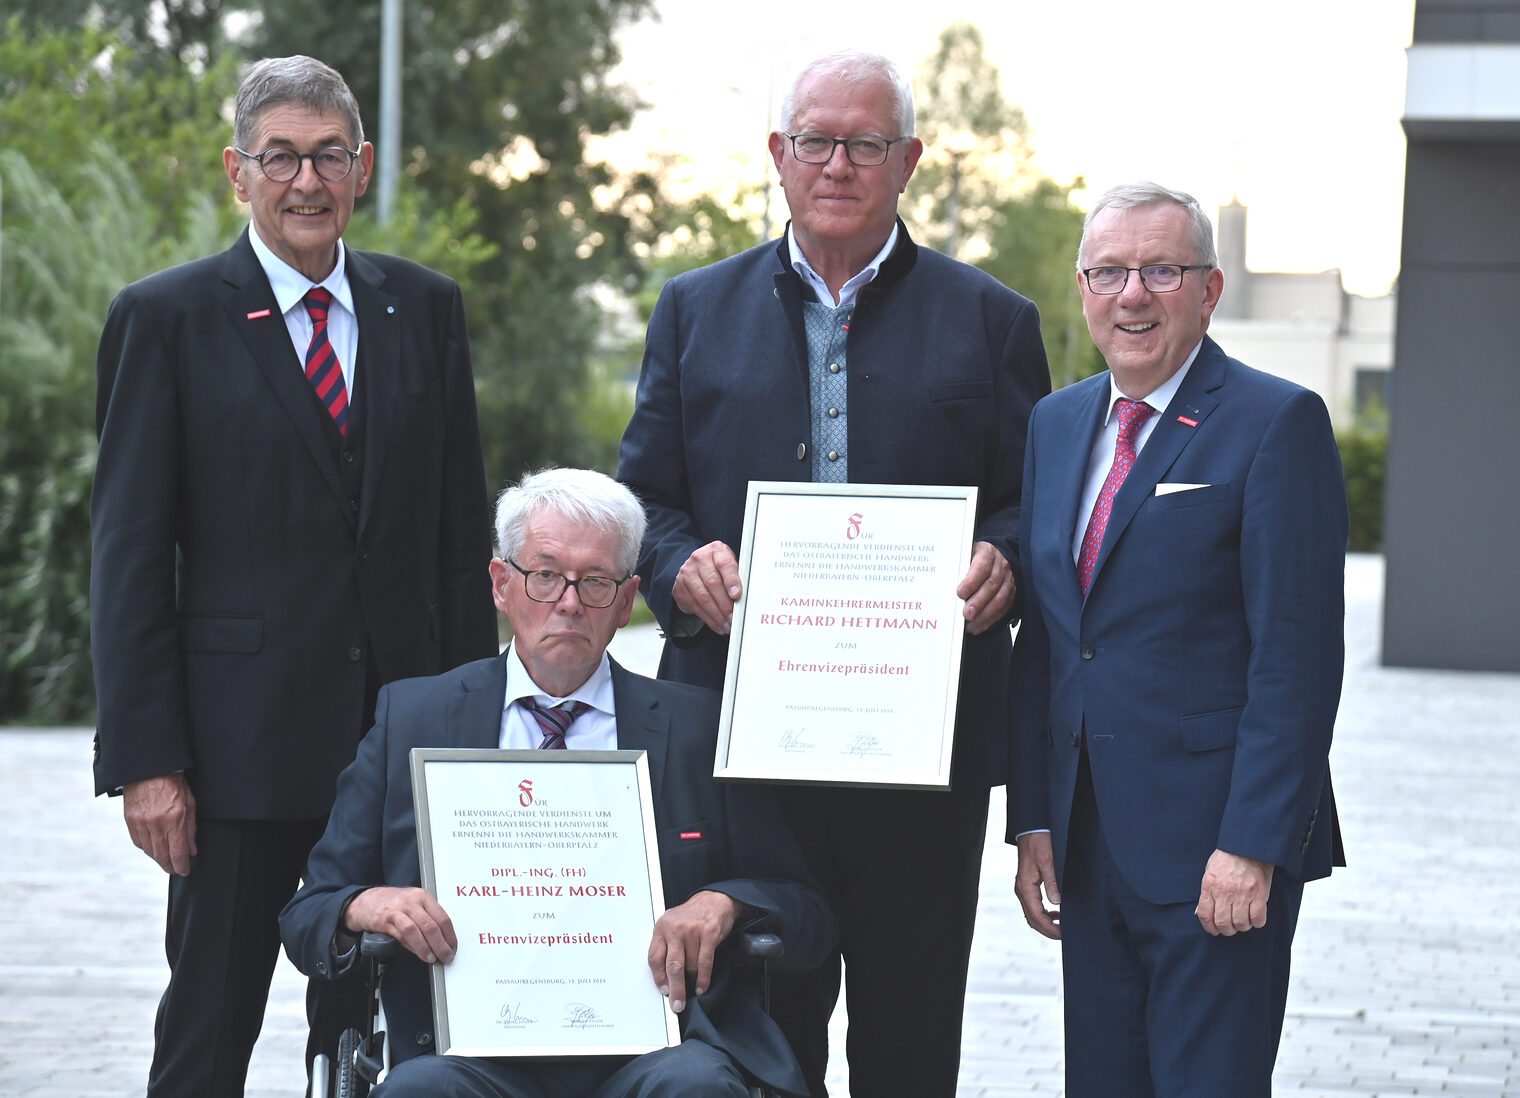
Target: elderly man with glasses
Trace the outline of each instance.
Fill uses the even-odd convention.
[[[835,787],[785,788],[783,809],[840,916],[852,1094],[951,1098],[957,1088],[962,1011],[990,789],[1004,781],[1007,664],[1016,609],[1014,573],[1025,424],[1031,406],[1050,386],[1034,304],[983,273],[911,241],[896,209],[924,150],[915,136],[912,91],[890,60],[851,51],[822,58],[804,67],[787,94],[769,146],[792,217],[784,237],[669,282],[651,318],[635,410],[623,438],[619,474],[646,502],[652,520],[639,568],[648,600],[667,635],[660,676],[712,686],[723,683],[731,617],[741,589],[734,549],[740,542],[747,484],[753,480],[978,486],[975,549],[959,586],[967,629],[958,700],[951,792]],[[779,989],[776,1012],[805,1066],[814,1095],[826,1095],[827,1027],[842,982],[840,954],[818,970]]]
[[[1314,393],[1231,359],[1205,332],[1224,288],[1208,217],[1191,196],[1145,182],[1113,188],[1087,214],[1076,271],[1089,332],[1111,369],[1050,396],[1034,409],[1025,469],[1021,543],[1024,607],[1013,680],[1008,840],[1018,844],[1017,893],[1030,926],[1061,942],[1066,1014],[1066,1094],[1071,1098],[1269,1098],[1288,985],[1289,956],[1304,885],[1343,863],[1327,759],[1343,675],[1343,578],[1348,504],[1325,403]]]
[[[743,1098],[752,1078],[790,1096],[806,1093],[795,1060],[762,1008],[753,982],[730,980],[724,943],[735,930],[777,933],[786,948],[779,969],[813,966],[835,942],[835,922],[764,786],[716,783],[711,775],[721,697],[713,691],[653,680],[624,670],[605,653],[614,632],[628,622],[640,579],[631,575],[646,526],[643,510],[628,488],[593,470],[551,469],[525,477],[502,495],[496,516],[500,556],[490,562],[491,593],[513,632],[508,650],[443,675],[393,684],[382,692],[375,725],[341,779],[329,829],[313,851],[304,886],[280,918],[288,951],[299,968],[316,977],[340,980],[351,971],[356,936],[368,930],[391,934],[408,952],[387,973],[384,996],[394,1066],[375,1098],[633,1098],[640,1095]],[[647,751],[666,910],[650,932],[649,972],[683,1022],[681,1044],[637,1057],[603,1056],[579,1060],[434,1056],[427,963],[447,963],[479,943],[461,942],[442,902],[421,888],[408,758],[413,747]]]
[[[374,163],[353,96],[338,72],[309,57],[262,60],[248,69],[236,98],[232,143],[222,157],[235,196],[251,208],[251,225],[228,251],[150,276],[124,289],[112,305],[99,346],[97,420],[100,444],[93,500],[92,636],[98,705],[96,792],[121,794],[132,841],[169,873],[166,945],[171,979],[159,1007],[149,1096],[241,1095],[279,947],[277,920],[325,823],[337,779],[370,722],[381,683],[439,671],[498,650],[486,584],[490,552],[484,471],[461,293],[455,282],[403,259],[346,248],[342,236]],[[327,995],[312,996],[314,1030],[325,1029]]]

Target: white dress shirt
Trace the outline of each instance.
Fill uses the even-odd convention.
[[[315,284],[276,255],[262,240],[255,225],[250,223],[250,241],[269,281],[304,373],[305,358],[312,336],[313,324],[302,300],[314,285],[324,286],[334,296],[328,317],[328,337],[338,357],[348,395],[349,404],[353,403],[358,337],[358,326],[350,285],[346,275],[346,252],[341,238],[337,243],[337,260],[333,271],[320,283]]]
[[[1074,563],[1080,560],[1081,547],[1091,515],[1112,466],[1119,428],[1118,419],[1114,414],[1115,403],[1120,399],[1129,399],[1118,388],[1110,373],[1110,397],[1103,428],[1096,437],[1089,455],[1088,469],[1072,543],[1072,555]],[[1141,426],[1134,443],[1137,457],[1182,383],[1201,347],[1201,339],[1183,364],[1171,377],[1143,400],[1155,411]]]
[[[522,663],[513,644],[506,655],[507,675],[505,699],[499,734],[499,747],[505,749],[538,749],[543,739],[543,733],[536,719],[522,702],[536,699],[540,704],[551,707],[567,700],[578,700],[589,706],[571,725],[566,735],[566,749],[585,750],[616,750],[617,741],[613,691],[609,657],[604,652],[597,668],[584,683],[565,698],[548,695],[535,683]]]
[[[895,223],[884,246],[867,266],[845,283],[836,302],[825,281],[819,276],[800,249],[790,226],[787,231],[787,243],[792,265],[799,275],[814,291],[819,302],[838,308],[854,304],[860,289],[875,278],[881,265],[892,252],[898,237],[898,227]]]

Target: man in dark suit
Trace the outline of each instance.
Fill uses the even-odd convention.
[[[307,57],[259,61],[241,83],[225,166],[235,194],[252,208],[252,226],[227,252],[157,274],[126,288],[113,303],[100,344],[97,418],[100,446],[93,500],[92,633],[99,714],[95,766],[97,793],[121,793],[131,839],[170,875],[166,947],[172,975],[159,1009],[149,1095],[240,1095],[279,947],[277,919],[325,822],[339,771],[352,759],[382,681],[439,671],[497,650],[495,624],[484,598],[489,555],[487,499],[461,295],[454,282],[405,260],[347,249],[340,238],[373,167],[353,96],[337,72]]]
[[[635,411],[623,438],[619,473],[650,509],[650,530],[639,567],[648,600],[667,635],[660,676],[717,687],[723,682],[731,616],[740,588],[736,555],[750,480],[978,486],[976,546],[960,589],[966,624],[950,793],[849,788],[792,788],[779,793],[784,811],[840,918],[848,1001],[850,1084],[854,1094],[954,1095],[965,990],[990,787],[1004,781],[1004,718],[1025,421],[1034,402],[1050,388],[1035,306],[980,271],[913,243],[895,212],[923,149],[913,134],[912,90],[888,59],[850,52],[815,60],[795,79],[769,144],[793,216],[784,238],[675,279],[665,287],[650,322]],[[840,988],[840,958],[778,989],[776,1013],[803,1062],[814,1095],[824,1095],[828,1021]]]
[[[647,679],[624,670],[604,653],[615,631],[628,622],[639,580],[632,574],[645,528],[644,510],[625,486],[590,470],[556,469],[530,475],[503,494],[496,517],[500,556],[489,563],[495,605],[507,617],[514,638],[507,652],[436,677],[392,684],[382,691],[376,723],[341,779],[329,829],[313,851],[305,885],[280,918],[288,952],[298,967],[317,978],[337,978],[347,971],[356,934],[372,930],[392,934],[410,951],[386,976],[385,1003],[391,1033],[423,1036],[392,1043],[393,1071],[376,1095],[610,1098],[622,1095],[745,1095],[743,1071],[793,1095],[805,1086],[783,1038],[747,989],[727,980],[721,946],[735,929],[774,931],[786,942],[785,969],[815,965],[836,940],[834,919],[821,895],[808,883],[802,859],[762,786],[720,785],[711,778],[720,698],[712,691]],[[681,1045],[639,1057],[607,1057],[581,1062],[432,1056],[426,962],[449,962],[461,947],[440,902],[421,888],[408,755],[417,746],[488,748],[643,749],[648,755],[666,911],[654,926],[649,954],[651,975],[684,1021]],[[568,728],[547,724],[534,710],[567,713]],[[687,1002],[688,973],[696,996]]]
[[[1343,864],[1327,762],[1343,667],[1343,574],[1348,512],[1337,450],[1324,404],[1314,393],[1231,360],[1205,333],[1222,289],[1209,220],[1192,197],[1147,183],[1108,191],[1088,214],[1079,253],[1079,284],[1089,329],[1111,370],[1052,395],[1035,407],[1025,463],[1021,544],[1024,608],[1013,678],[1009,837],[1019,848],[1016,890],[1031,927],[1063,942],[1068,1096],[1156,1095],[1172,1098],[1267,1098],[1284,1012],[1291,946],[1304,884]]]

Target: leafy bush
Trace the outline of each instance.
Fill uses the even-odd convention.
[[[1355,425],[1337,432],[1337,442],[1340,452],[1347,492],[1350,515],[1349,550],[1355,552],[1380,552],[1383,547],[1383,534],[1387,441],[1386,415],[1377,409],[1360,417]]]

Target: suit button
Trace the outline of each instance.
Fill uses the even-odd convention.
[[[342,454],[342,457],[345,463],[353,463],[356,457],[352,451],[344,450]]]
[[[797,449],[797,460],[801,461],[805,460],[807,453],[807,445],[804,443],[799,443]]]
[[[831,374],[837,374],[840,372],[841,368],[838,363],[831,363],[828,368]]]
[[[1080,651],[1080,657],[1084,660],[1092,660],[1095,656],[1095,648],[1091,645],[1082,645]]]
[[[1081,734],[1077,731],[1072,731],[1069,736],[1070,743],[1072,747],[1079,747],[1081,742]]]
[[[327,964],[322,961],[318,961],[315,967],[319,975],[325,975],[327,972]]]
[[[430,1032],[423,1031],[416,1034],[416,1044],[423,1047],[430,1046],[433,1042],[433,1038]]]
[[[832,419],[837,419],[839,415],[839,410],[836,408],[830,408],[827,412],[828,417]]]
[[[838,451],[828,451],[827,458],[830,462],[834,462],[838,460],[839,456]]]
[[[359,662],[363,657],[363,653],[360,647],[355,646],[348,649],[348,659],[352,662]]]
[[[359,503],[357,499],[350,499],[350,505],[352,511],[358,511]]]

